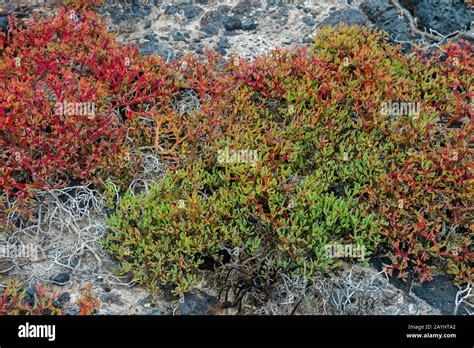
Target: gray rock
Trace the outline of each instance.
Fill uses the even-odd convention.
[[[239,32],[237,31],[231,31],[225,30],[223,33],[224,36],[238,36],[239,34]]]
[[[121,300],[120,295],[113,293],[109,292],[111,293],[106,293],[100,296],[101,301],[105,303],[121,305],[123,305],[123,303]]]
[[[63,285],[70,281],[70,275],[67,273],[63,272],[58,274],[51,279],[56,285]]]
[[[196,17],[200,15],[203,11],[203,9],[199,6],[195,5],[191,5],[189,6],[185,6],[183,9],[183,14],[186,19],[191,19]]]
[[[223,11],[218,10],[214,10],[206,13],[201,19],[200,24],[204,26],[209,25],[213,25],[218,27],[222,24],[225,17],[225,14],[221,12]]]
[[[152,21],[147,20],[146,22],[145,20],[143,27],[144,29],[148,29],[150,28],[152,23],[150,22]]]
[[[152,316],[161,316],[162,314],[163,313],[159,310],[155,310],[151,313],[149,314]]]
[[[207,25],[199,27],[201,28],[199,29],[208,36],[213,36],[218,34],[219,32],[219,27],[214,25]]]
[[[241,29],[242,25],[242,23],[238,16],[226,16],[223,21],[224,28],[229,31],[238,30],[236,29]]]
[[[183,315],[201,315],[210,314],[212,307],[218,303],[217,298],[215,297],[199,291],[193,291],[185,295],[184,302],[180,308],[180,313]]]
[[[4,16],[0,16],[0,31],[4,33],[7,33],[9,29],[9,23],[8,18]]]
[[[165,59],[169,58],[168,57],[172,60],[176,59],[176,57],[174,53],[172,48],[167,44],[157,43],[159,42],[153,41],[149,41],[142,44],[141,43],[140,49],[140,53],[146,55],[148,55],[155,54],[164,58]]]
[[[320,23],[319,27],[328,26],[336,26],[341,24],[354,25],[366,25],[368,19],[366,15],[361,11],[353,8],[338,10],[332,13],[327,17]]]
[[[172,35],[173,40],[176,41],[181,41],[186,42],[186,39],[184,35],[180,32],[173,32]]]
[[[166,7],[164,13],[167,14],[177,14],[180,10],[180,6],[178,5],[170,5]]]
[[[282,6],[284,7],[280,7],[278,11],[279,16],[281,16],[285,17],[289,16],[289,8],[286,6]]]
[[[151,10],[150,6],[143,3],[139,0],[132,0],[127,3],[127,6],[122,6],[118,3],[114,3],[110,11],[111,17],[114,23],[118,23],[131,20],[143,18],[150,14]]]
[[[65,292],[61,294],[57,299],[58,302],[61,303],[65,303],[69,302],[71,297],[70,296],[69,292]]]
[[[217,43],[218,46],[224,49],[227,49],[231,47],[230,43],[229,42],[226,38],[221,38]]]
[[[156,39],[154,34],[148,33],[150,34],[147,34],[143,37],[147,40],[151,41],[155,41]]]
[[[314,17],[308,16],[306,16],[302,18],[302,20],[306,25],[310,26],[314,26],[316,25],[316,21],[312,18]]]
[[[242,29],[245,30],[254,30],[257,28],[258,24],[259,23],[252,19],[244,19],[242,22]]]
[[[468,28],[470,24],[474,19],[472,12],[468,9],[467,1],[455,0],[450,1],[442,0],[412,0],[411,2],[414,7],[414,15],[420,19],[421,24],[428,28],[431,28],[445,35],[453,32],[457,30],[462,30]]]
[[[251,4],[247,1],[245,1],[239,3],[232,8],[232,12],[233,12],[240,15],[247,15],[251,12],[252,8]]]
[[[433,307],[441,310],[442,314],[449,315],[453,314],[455,305],[455,301],[456,295],[459,289],[453,285],[452,279],[448,276],[441,275],[443,276],[434,276],[432,281],[426,282],[412,286],[412,290],[415,295],[429,303]],[[461,304],[458,314],[462,313],[463,309]]]
[[[225,14],[221,13],[223,12],[219,10],[213,10],[215,11],[210,11],[208,12],[201,18],[200,23],[200,30],[210,36],[218,34],[220,28],[223,24],[225,18]]]
[[[402,41],[410,41],[416,39],[416,36],[412,34],[407,18],[400,16],[398,10],[391,4],[389,0],[372,0],[374,1],[365,2],[360,5],[361,10],[367,15],[368,19],[374,23],[377,28],[388,33],[393,42],[395,40]],[[410,48],[410,44],[407,44],[403,47],[406,49]]]
[[[385,299],[390,300],[394,299],[396,295],[396,292],[392,291],[393,290],[386,289],[385,291],[384,289],[383,295]]]

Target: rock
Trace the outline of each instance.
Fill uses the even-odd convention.
[[[225,15],[219,10],[208,11],[201,19],[200,22],[200,26],[201,26],[200,30],[210,36],[215,35],[219,33],[219,30],[222,25],[225,18]]]
[[[223,33],[224,36],[238,36],[239,34],[239,32],[235,31],[231,31],[225,30]]]
[[[219,27],[212,25],[204,25],[206,26],[201,26],[200,30],[208,36],[210,36],[217,35],[219,32]]]
[[[200,291],[192,291],[194,292],[187,293],[184,298],[184,302],[180,308],[180,313],[183,315],[201,315],[210,314],[212,307],[218,303],[217,298]]]
[[[388,289],[385,289],[383,293],[383,297],[388,300],[390,300],[394,299],[397,294],[393,291]]]
[[[365,13],[369,20],[373,22],[377,28],[388,33],[392,41],[396,40],[401,41],[409,41],[417,38],[412,33],[407,18],[400,16],[398,10],[391,4],[389,0],[373,0],[375,1],[365,2],[360,5],[361,10]],[[403,47],[407,49],[411,46],[407,44]]]
[[[105,303],[121,305],[123,305],[123,303],[121,300],[120,295],[114,293],[108,292],[110,293],[106,293],[100,296],[101,301]]]
[[[156,39],[154,34],[146,34],[144,37],[145,39],[151,41],[155,41]]]
[[[130,0],[124,8],[118,3],[113,4],[113,7],[110,12],[113,22],[118,24],[124,21],[126,21],[143,18],[150,14],[151,10],[150,6],[143,3],[139,0]]]
[[[159,42],[153,41],[148,41],[140,45],[140,53],[146,55],[148,55],[155,54],[164,58],[164,59],[168,59],[172,60],[176,59],[176,57],[174,53],[172,48],[167,44],[157,43]]]
[[[256,29],[256,28],[258,24],[255,20],[251,19],[244,19],[242,22],[242,29],[245,30],[252,30]]]
[[[70,275],[67,273],[63,272],[58,274],[51,279],[56,285],[65,285],[70,279]]]
[[[155,310],[149,314],[152,316],[161,316],[162,314],[163,313],[159,310]]]
[[[247,15],[251,12],[252,8],[251,4],[247,1],[245,1],[239,3],[232,8],[232,12],[233,12],[240,15]]]
[[[226,38],[221,38],[217,43],[218,46],[224,49],[227,49],[231,47],[230,43],[229,42]]]
[[[432,281],[421,284],[414,285],[412,288],[413,293],[418,297],[424,300],[432,306],[441,310],[442,314],[448,315],[452,315],[454,311],[456,295],[459,289],[453,285],[452,279],[448,276],[434,276]],[[462,313],[462,306],[461,304],[458,314]]]
[[[361,11],[357,9],[350,8],[346,9],[338,10],[332,13],[327,17],[320,23],[319,27],[328,26],[336,26],[341,24],[354,25],[366,25],[368,19],[366,15]]]
[[[203,11],[203,9],[199,6],[195,5],[191,5],[189,6],[185,6],[183,9],[183,14],[186,19],[192,19],[200,15]]]
[[[306,16],[302,18],[302,20],[306,25],[310,26],[314,26],[316,25],[316,21],[312,18],[314,17],[308,16]]]
[[[445,35],[449,34],[457,30],[462,30],[468,28],[472,20],[474,20],[466,1],[427,0],[412,0],[408,3],[412,3],[414,8],[414,15],[420,19],[421,24],[428,28],[431,28]]]
[[[178,13],[180,9],[180,6],[176,5],[170,5],[166,7],[164,13],[167,14],[173,15]]]
[[[284,17],[288,17],[289,15],[289,8],[286,6],[282,6],[284,7],[280,7],[278,11],[279,16]]]
[[[174,32],[172,35],[173,40],[176,41],[181,41],[186,42],[186,39],[184,35],[180,32]]]
[[[58,296],[57,301],[61,304],[62,304],[66,303],[70,301],[71,297],[69,293],[70,292],[65,292]]]
[[[12,261],[8,260],[0,260],[0,272],[1,274],[6,273],[10,270],[14,268],[15,264]],[[2,253],[0,253],[0,257],[2,257]]]
[[[223,21],[224,28],[228,31],[232,31],[234,30],[241,29],[242,25],[242,23],[238,16],[226,16]]]
[[[7,33],[9,29],[9,23],[8,18],[4,16],[0,16],[0,31],[4,33]]]
[[[148,20],[144,22],[143,29],[148,29],[150,28],[152,23],[150,23],[152,22]]]

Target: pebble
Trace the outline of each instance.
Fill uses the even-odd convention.
[[[51,279],[57,285],[65,285],[70,279],[70,275],[67,273],[59,273]]]

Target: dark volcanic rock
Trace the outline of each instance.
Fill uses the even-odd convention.
[[[411,31],[408,19],[400,15],[397,9],[391,4],[389,0],[375,0],[373,1],[365,2],[359,6],[373,23],[374,23],[377,28],[388,33],[392,40],[404,41],[408,41],[416,39],[416,37]]]
[[[69,292],[65,292],[61,294],[57,299],[58,302],[62,304],[69,302],[71,297],[70,296]]]
[[[191,19],[196,17],[200,15],[203,11],[204,10],[200,7],[195,5],[191,5],[189,6],[185,6],[183,9],[183,14],[186,19]]]
[[[143,18],[150,14],[151,10],[150,6],[143,3],[138,0],[132,0],[127,3],[127,5],[123,7],[118,4],[110,9],[110,14],[113,21],[118,24],[123,21],[127,21],[130,20]]]
[[[314,20],[312,16],[306,16],[302,18],[302,20],[306,25],[310,26],[314,26],[316,25],[316,21]]]
[[[174,32],[172,35],[174,41],[181,41],[185,42],[186,40],[185,36],[180,32]]]
[[[242,22],[242,29],[245,30],[252,30],[256,29],[256,28],[258,24],[255,20],[251,19],[244,19]]]
[[[229,31],[238,30],[236,29],[241,29],[242,25],[242,23],[238,16],[226,16],[224,19],[223,24],[225,29]]]
[[[224,49],[227,49],[231,47],[231,46],[226,38],[221,38],[217,43],[218,46]]]
[[[208,12],[201,18],[200,23],[201,26],[200,30],[206,34],[211,36],[219,33],[219,30],[223,23],[226,16],[225,15],[221,10],[213,10],[215,11],[210,11]]]
[[[164,13],[167,14],[177,14],[180,10],[180,6],[178,5],[170,5],[166,7]]]
[[[106,294],[102,294],[100,298],[102,302],[112,304],[122,305],[123,303],[120,297],[120,295],[113,293],[104,293]]]
[[[156,42],[157,41],[148,41],[140,45],[140,53],[146,55],[148,55],[155,54],[164,58],[164,59],[168,59],[168,56],[173,61],[176,57],[173,50],[168,44]]]
[[[454,311],[456,295],[458,291],[458,287],[454,286],[451,278],[443,275],[444,276],[434,276],[432,281],[426,282],[420,285],[414,285],[412,288],[413,293],[420,298],[423,299],[432,306],[439,309],[444,315],[452,315]],[[458,314],[462,314],[462,309],[463,305],[461,305]]]
[[[251,12],[252,8],[251,3],[250,5],[249,1],[245,1],[239,3],[232,8],[232,12],[233,12],[240,15],[247,15]]]
[[[346,9],[338,10],[332,13],[327,17],[320,23],[319,27],[328,26],[335,26],[340,24],[355,25],[366,25],[368,19],[366,15],[362,11],[355,9],[349,8],[351,9]]]
[[[0,16],[0,31],[4,33],[7,33],[9,29],[9,23],[8,18],[4,16]]]
[[[201,315],[210,314],[212,307],[218,302],[216,297],[207,294],[202,292],[195,291],[185,294],[184,302],[180,308],[180,313],[183,315]]]
[[[63,285],[69,281],[70,279],[70,275],[67,273],[60,273],[51,279],[51,280],[58,285]]]
[[[421,24],[428,28],[431,28],[439,32],[444,35],[451,33],[457,30],[462,30],[468,28],[474,19],[474,17],[468,8],[467,2],[459,0],[445,1],[447,0],[412,0],[414,7],[414,15],[420,19]]]

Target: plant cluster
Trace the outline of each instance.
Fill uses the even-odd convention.
[[[423,51],[408,57],[389,44],[381,33],[355,27],[321,30],[310,50],[276,50],[249,63],[235,59],[223,65],[215,55],[199,63],[191,57],[185,58],[179,71],[179,94],[191,90],[199,102],[196,107],[183,113],[171,113],[161,127],[157,145],[178,168],[148,192],[138,196],[128,193],[118,203],[116,212],[109,221],[112,232],[105,243],[121,262],[121,271],[135,273],[136,279],[155,288],[160,283],[173,285],[178,292],[184,292],[197,283],[206,259],[221,264],[222,250],[238,248],[250,258],[271,253],[274,269],[311,278],[312,274],[337,266],[338,260],[325,254],[325,246],[332,243],[362,245],[367,255],[388,249],[392,260],[388,271],[404,279],[410,270],[423,281],[431,279],[432,268],[442,264],[462,282],[470,282],[473,253],[471,244],[472,202],[469,193],[472,152],[469,147],[471,131],[469,77],[472,73],[471,46],[463,42],[443,46],[437,55],[446,57],[444,61]],[[385,103],[421,103],[421,112],[414,114],[387,114],[382,111]],[[257,151],[257,162],[237,163],[221,155],[227,151]]]
[[[136,47],[125,47],[106,31],[104,24],[97,15],[89,11],[78,12],[63,7],[56,16],[49,20],[29,23],[27,28],[23,28],[11,18],[12,39],[7,42],[7,37],[0,32],[1,59],[0,64],[0,193],[5,199],[18,198],[25,200],[33,190],[63,186],[73,180],[101,182],[101,178],[114,173],[124,179],[135,171],[136,157],[130,155],[130,146],[126,140],[135,136],[138,127],[129,120],[141,117],[153,119],[172,92],[173,85],[165,80],[166,76],[165,67],[157,57],[143,58],[138,55]]]
[[[337,267],[339,260],[326,252],[327,245],[360,245],[368,256],[387,252],[391,260],[389,271],[404,279],[412,271],[423,281],[431,279],[433,267],[445,267],[461,283],[472,281],[472,150],[470,146],[472,135],[472,45],[463,41],[447,44],[435,52],[423,50],[408,55],[389,43],[382,33],[356,26],[320,29],[311,48],[288,50],[277,49],[250,62],[233,57],[227,62],[211,51],[203,61],[189,55],[176,62],[166,63],[158,57],[140,57],[136,48],[126,47],[116,41],[96,15],[83,9],[75,18],[65,9],[54,18],[22,29],[16,28],[0,59],[0,156],[2,160],[0,192],[8,197],[27,197],[33,188],[60,186],[75,178],[102,184],[106,192],[116,189],[103,183],[111,175],[120,186],[119,200],[108,200],[114,211],[108,221],[110,231],[103,244],[120,261],[120,273],[132,273],[135,280],[155,290],[162,285],[170,285],[178,293],[186,292],[201,281],[206,272],[226,263],[226,257],[238,249],[242,263],[264,256],[271,271],[306,277]],[[140,194],[126,188],[136,172],[139,148],[153,148],[171,169],[165,177]],[[77,116],[67,102],[94,103],[96,114]],[[421,107],[404,112],[384,111],[387,104],[415,103]],[[59,102],[63,112],[54,112]]]
[[[42,284],[32,285],[27,289],[22,287],[20,280],[16,278],[7,278],[5,287],[0,290],[0,315],[64,315],[64,311],[59,301],[57,292],[52,292]],[[96,313],[100,306],[100,302],[95,294],[92,293],[90,284],[86,284],[81,291],[81,295],[78,299],[76,304],[79,306],[79,315],[91,315]]]

